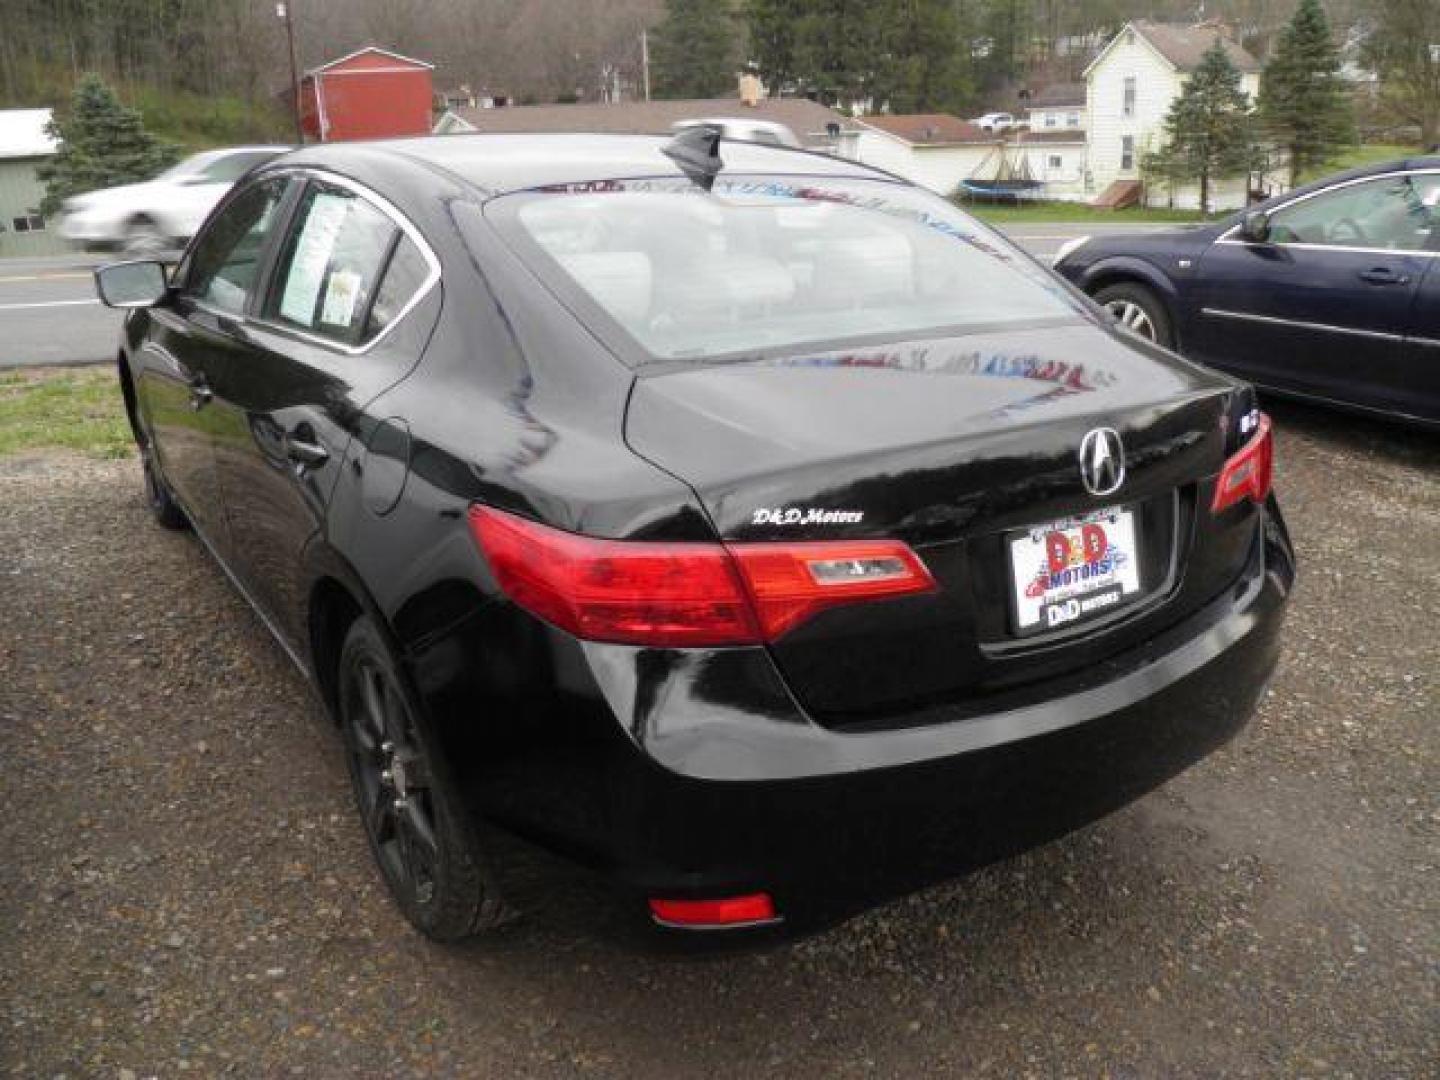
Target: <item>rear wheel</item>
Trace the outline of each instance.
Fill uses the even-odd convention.
[[[373,855],[393,896],[410,922],[425,935],[438,940],[456,940],[503,921],[506,912],[485,868],[474,827],[420,718],[420,712],[403,683],[389,649],[371,619],[362,615],[352,624],[341,651],[338,674],[339,713],[355,795]]]
[[[159,255],[173,247],[171,239],[164,234],[157,222],[146,215],[138,215],[130,221],[123,242],[124,253],[139,257],[151,257]]]
[[[1125,282],[1101,288],[1094,296],[1095,301],[1113,315],[1121,326],[1138,336],[1169,348],[1174,346],[1173,331],[1168,313],[1159,297],[1146,286],[1131,282]]]

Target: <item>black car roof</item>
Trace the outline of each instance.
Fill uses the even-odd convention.
[[[538,134],[467,133],[370,142],[329,144],[306,147],[272,164],[302,164],[348,171],[350,167],[383,158],[398,159],[445,171],[488,195],[555,185],[628,178],[683,175],[673,160],[660,152],[672,136],[548,133]],[[897,180],[893,175],[823,153],[777,148],[740,141],[724,140],[719,151],[728,173],[800,175]]]

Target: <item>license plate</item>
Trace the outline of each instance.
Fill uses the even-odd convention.
[[[1021,634],[1064,627],[1104,614],[1128,602],[1142,591],[1134,511],[1117,507],[1030,528],[1011,537],[1009,547],[1017,629]]]

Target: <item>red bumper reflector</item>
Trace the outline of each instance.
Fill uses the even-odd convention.
[[[1218,512],[1247,499],[1259,504],[1266,500],[1271,490],[1273,473],[1273,442],[1272,423],[1268,415],[1261,413],[1255,433],[1243,448],[1230,457],[1223,468],[1216,485],[1211,508],[1212,512]]]
[[[734,897],[714,899],[673,899],[651,898],[649,904],[652,916],[663,924],[698,928],[734,926],[773,921],[777,916],[771,896],[763,892]]]
[[[772,641],[821,610],[846,604],[932,591],[937,586],[923,563],[906,544],[891,540],[776,543],[660,543],[608,540],[570,533],[478,504],[469,510],[469,525],[500,587],[515,604],[578,637],[589,640],[677,648],[757,644]]]

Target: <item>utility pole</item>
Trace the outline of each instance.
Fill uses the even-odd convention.
[[[292,98],[292,110],[296,145],[304,145],[304,134],[301,117],[300,85],[296,57],[293,21],[291,6],[292,0],[283,0],[276,4],[276,14],[285,24],[287,39]]]
[[[648,47],[648,31],[642,27],[641,38],[642,68],[644,100],[648,103],[651,99],[650,66]]]

